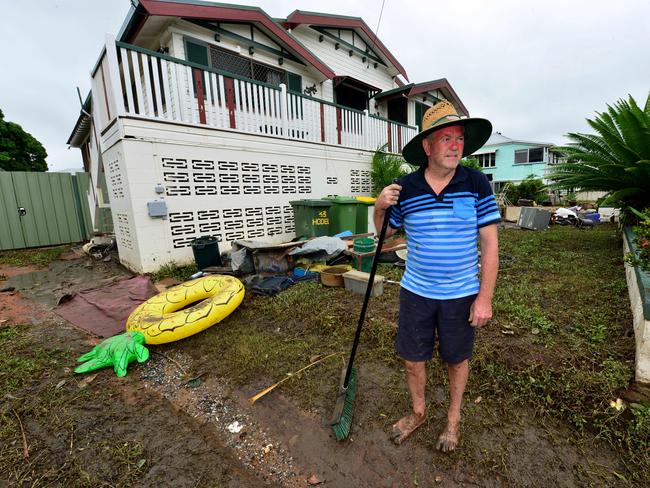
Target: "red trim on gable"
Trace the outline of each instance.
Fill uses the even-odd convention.
[[[428,92],[434,90],[442,90],[447,92],[448,96],[465,116],[469,116],[469,112],[462,102],[460,98],[445,77],[441,79],[435,80],[414,85],[410,90],[406,96],[410,96]]]
[[[146,11],[150,15],[196,18],[207,20],[242,22],[254,22],[259,23],[293,50],[302,58],[313,66],[326,77],[330,79],[334,77],[335,73],[287,33],[281,26],[277,24],[265,13],[260,9],[249,9],[211,5],[200,5],[184,3],[166,2],[151,0],[140,0],[140,4]]]
[[[324,16],[305,13],[297,10],[289,15],[283,24],[292,28],[302,24],[307,24],[316,25],[324,27],[333,27],[356,28],[360,29],[370,40],[374,40],[375,45],[386,58],[404,77],[407,81],[409,79],[404,68],[402,66],[378,38],[361,18],[339,17],[330,15]]]

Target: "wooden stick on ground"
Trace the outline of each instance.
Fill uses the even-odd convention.
[[[20,418],[17,412],[12,407],[12,412],[13,412],[18,421],[21,432],[22,437],[23,449],[23,455],[25,459],[29,459],[29,449],[27,441],[25,432]]]
[[[176,365],[183,375],[183,376],[187,376],[188,374],[184,369],[177,361],[162,353],[157,351],[151,351],[154,353],[161,356]]]
[[[271,391],[284,382],[290,379],[294,376],[308,369],[324,360],[329,358],[335,356],[343,354],[342,352],[337,352],[326,355],[293,373],[288,373],[286,377],[278,382],[263,390],[257,394],[249,398],[249,401],[253,404],[262,397]]]

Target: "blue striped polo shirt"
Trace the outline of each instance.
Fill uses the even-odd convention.
[[[478,228],[501,221],[497,204],[486,176],[479,171],[459,165],[451,181],[438,196],[425,180],[424,167],[401,178],[398,183],[402,186],[398,203],[392,207],[389,223],[392,228],[404,227],[407,238],[408,257],[405,272],[401,281],[401,286],[418,295],[434,299],[455,299],[479,293],[478,268]]]

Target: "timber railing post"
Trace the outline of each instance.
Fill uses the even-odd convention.
[[[226,104],[228,112],[229,120],[229,124],[230,128],[235,129],[236,127],[235,105],[234,82],[233,78],[227,77],[223,77],[225,88],[225,92]]]
[[[325,121],[324,106],[323,102],[319,102],[320,108],[320,121],[321,127],[320,125],[321,133],[321,142],[325,142],[326,138],[325,131]]]
[[[116,109],[116,115],[121,116],[125,114],[124,106],[124,102],[122,94],[122,88],[120,78],[115,36],[107,32],[105,38],[106,54],[106,58],[108,66],[108,72],[107,74],[109,82],[108,93],[110,93],[112,97],[112,101]]]
[[[369,110],[365,108],[364,112],[363,125],[362,130],[362,134],[364,142],[363,147],[366,149],[371,150],[370,131],[370,121]]]
[[[280,102],[282,125],[283,131],[282,136],[285,138],[289,138],[289,116],[288,111],[287,88],[283,82],[280,86],[281,95],[280,93]]]
[[[387,148],[388,152],[392,152],[392,137],[391,122],[387,120]]]
[[[342,118],[341,107],[337,106],[336,109],[336,121],[337,137],[337,141],[338,145],[342,145]]]
[[[202,71],[198,68],[193,68],[193,75],[197,100],[198,107],[199,121],[202,124],[206,124],[205,99],[205,90],[203,84],[203,80]]]

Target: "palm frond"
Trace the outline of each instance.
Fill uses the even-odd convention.
[[[606,191],[624,205],[636,205],[644,208],[650,205],[650,156],[650,92],[642,110],[631,95],[628,100],[620,99],[601,113],[597,112],[596,118],[586,120],[596,134],[570,133],[566,136],[572,142],[557,149],[565,157],[565,162],[553,166],[548,176],[552,182],[548,187],[570,189],[577,188],[594,191]]]

